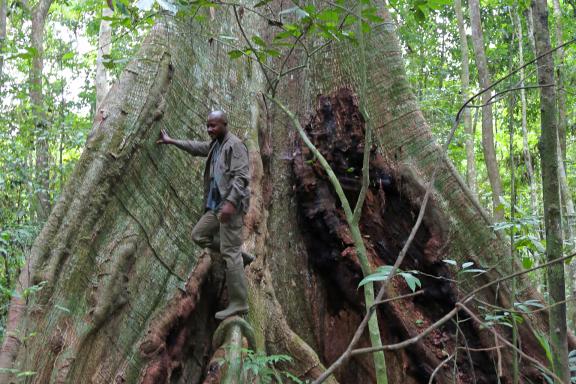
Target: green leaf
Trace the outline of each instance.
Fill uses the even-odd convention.
[[[425,21],[426,20],[426,16],[424,12],[419,8],[415,8],[413,13],[415,18],[417,22],[421,23]]]
[[[328,8],[320,12],[316,17],[320,20],[327,22],[337,23],[339,20],[339,13],[336,9],[332,9]]]
[[[253,42],[262,47],[266,47],[267,45],[267,43],[259,36],[255,35],[251,38]]]
[[[359,282],[359,287],[360,287],[371,282],[383,281],[387,279],[389,274],[377,273],[375,273],[368,276],[361,280],[360,284]]]
[[[382,281],[387,280],[392,270],[393,266],[381,266],[377,268],[376,272],[367,276],[359,283],[359,287],[360,287],[370,282]],[[418,271],[412,271],[404,272],[398,269],[398,274],[403,277],[410,289],[414,292],[417,287],[421,287],[421,281],[413,275]]]
[[[279,57],[281,54],[281,52],[277,50],[273,49],[269,49],[265,50],[265,52],[268,56],[275,57]]]
[[[231,50],[233,51],[229,51],[228,54],[231,59],[237,59],[243,56],[243,52],[239,50]]]
[[[533,267],[534,263],[533,259],[531,257],[527,256],[523,256],[522,259],[522,266],[526,269],[530,269]]]
[[[62,57],[62,60],[66,61],[67,60],[71,59],[75,56],[75,52],[71,52],[73,51],[65,53]]]
[[[414,292],[416,291],[416,287],[421,288],[421,281],[412,274],[407,272],[400,272],[399,274],[403,277],[406,282],[411,290]]]
[[[361,16],[365,19],[371,22],[379,23],[384,21],[381,17],[377,15],[377,11],[378,11],[376,7],[369,7],[371,8],[367,8],[362,11]]]

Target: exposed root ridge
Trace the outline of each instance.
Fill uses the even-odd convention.
[[[256,351],[256,342],[255,338],[254,331],[249,323],[244,319],[238,316],[232,316],[222,321],[214,333],[212,340],[212,345],[214,350],[216,350],[224,344],[229,328],[233,326],[237,326],[241,328],[243,336],[247,340],[249,348]]]
[[[186,294],[182,293],[173,298],[159,318],[154,320],[148,330],[146,339],[140,344],[140,352],[142,356],[151,359],[142,377],[141,384],[157,384],[166,383],[174,369],[180,366],[182,351],[189,338],[191,318],[200,299],[201,288],[208,275],[212,262],[209,254],[203,253],[199,259],[197,264],[186,284]]]

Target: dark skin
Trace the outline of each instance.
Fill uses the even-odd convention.
[[[227,119],[225,114],[221,111],[213,111],[208,116],[206,125],[208,134],[212,140],[216,139],[220,141],[225,137],[228,131],[227,126]],[[221,223],[228,223],[232,217],[236,212],[236,207],[231,202],[226,200],[222,205],[218,216]],[[165,130],[161,130],[159,138],[156,142],[158,144],[175,144],[175,140],[170,137]]]

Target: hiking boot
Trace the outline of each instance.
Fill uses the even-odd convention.
[[[236,267],[226,270],[226,282],[228,290],[229,302],[228,306],[224,310],[220,311],[215,314],[216,319],[222,320],[228,317],[235,315],[244,314],[248,312],[246,279],[244,274],[243,267]]]

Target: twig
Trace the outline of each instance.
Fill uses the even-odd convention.
[[[389,302],[399,300],[416,296],[420,295],[424,293],[424,289],[416,292],[408,294],[398,296],[379,301],[375,301],[373,305],[374,306],[383,304]]]
[[[433,371],[429,379],[428,384],[432,384],[434,378],[441,368],[452,359],[455,357],[456,353],[453,353],[440,363]]]

